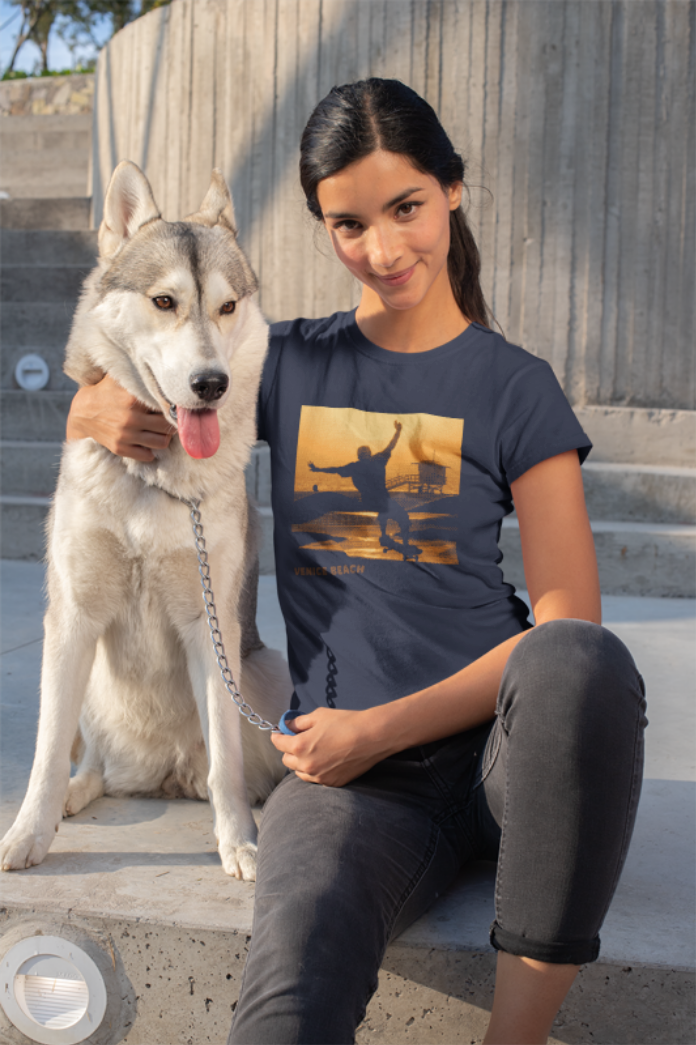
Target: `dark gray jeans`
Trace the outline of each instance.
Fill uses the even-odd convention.
[[[377,975],[387,944],[425,911],[471,858],[497,859],[496,914],[490,937],[495,948],[548,962],[581,964],[598,958],[600,928],[621,873],[632,832],[641,787],[645,717],[644,683],[628,650],[609,630],[587,622],[561,619],[533,628],[512,653],[502,679],[495,720],[485,726],[393,756],[341,789],[308,784],[289,774],[271,796],[264,811],[260,836],[253,934],[242,989],[229,1042],[241,1045],[344,1045],[351,1042],[377,984]]]

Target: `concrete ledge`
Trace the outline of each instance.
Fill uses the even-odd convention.
[[[72,317],[84,279],[91,270],[91,266],[45,266],[41,267],[25,265],[12,266],[4,265],[1,270],[1,283],[0,296],[5,308],[11,303],[49,304],[59,306],[62,313]],[[40,316],[40,323],[47,324],[46,316]],[[60,343],[59,347],[62,351],[65,347]],[[50,338],[50,324],[48,334]]]
[[[78,932],[98,946],[113,965],[121,994],[111,1012],[111,1026],[89,1041],[134,1045],[224,1045],[238,997],[250,936],[245,932],[104,917],[87,921],[71,913],[62,918],[30,910],[7,909],[0,914],[0,953],[5,939],[28,936],[38,932],[70,938]],[[465,1042],[477,1045],[483,1039],[492,1002],[496,958],[491,953],[420,951],[398,941],[389,948],[380,973],[378,987],[356,1036],[357,1045],[392,1045]],[[693,1045],[693,973],[632,965],[617,967],[599,963],[582,969],[553,1027],[549,1045],[565,1043]],[[0,1033],[8,1045],[29,1045],[0,1011]]]
[[[0,556],[13,559],[35,561],[43,559],[45,552],[45,526],[51,502],[50,498],[42,497],[26,497],[3,495],[0,499]]]
[[[55,442],[15,441],[0,441],[0,473],[3,495],[43,497],[48,498],[53,494],[57,480],[63,444]]]
[[[0,200],[0,228],[7,229],[46,230],[88,230],[90,223],[91,200],[87,195],[55,199],[51,198],[35,198]]]
[[[601,406],[574,407],[575,414],[594,444],[590,461],[695,467],[696,463],[696,410],[686,410]]]
[[[17,389],[0,389],[0,439],[5,440],[31,439],[52,442],[63,442],[65,435],[65,428],[71,402],[77,385],[73,382],[71,389],[54,391],[47,389],[37,392],[27,392]]]
[[[3,493],[0,497],[0,558],[35,562],[43,559],[46,545],[45,526],[52,498],[48,496]],[[261,575],[275,574],[275,563],[273,548],[273,520],[271,508],[259,507],[260,536],[259,565]]]
[[[0,242],[0,259],[3,265],[30,265],[40,267],[52,267],[75,266],[89,270],[95,265],[97,254],[97,232],[90,230],[53,230],[5,229]]]
[[[696,593],[696,527],[632,522],[594,521],[591,524],[598,561],[601,591],[606,594],[645,595],[667,597],[694,597]],[[514,518],[506,518],[503,522],[499,546],[503,554],[502,568],[506,579],[518,587],[525,587],[525,582],[518,521]]]
[[[0,187],[13,198],[38,198],[85,197],[88,192],[89,167],[92,127],[92,116],[90,111],[70,115],[54,113],[48,105],[45,115],[14,116],[0,120],[0,143],[2,147],[3,159],[0,175]],[[63,84],[63,91],[66,101],[70,94],[70,86]],[[45,84],[44,93],[53,86],[60,92],[60,85]],[[37,104],[36,98],[33,103],[34,109]],[[5,92],[0,89],[0,98]]]
[[[656,523],[696,524],[696,468],[614,463],[588,463],[582,466],[582,471],[587,507],[591,519],[612,519]]]

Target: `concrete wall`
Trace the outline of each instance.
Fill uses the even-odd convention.
[[[355,304],[358,289],[330,257],[330,248],[305,212],[297,175],[298,140],[311,107],[334,85],[367,75],[394,76],[408,82],[434,105],[453,140],[469,160],[470,214],[483,254],[485,291],[506,336],[551,361],[572,403],[695,408],[694,317],[695,130],[694,91],[696,5],[685,0],[255,0],[176,0],[123,29],[101,54],[97,74],[93,176],[95,221],[99,220],[105,186],[118,159],[131,158],[146,170],[166,218],[179,217],[197,208],[214,165],[220,166],[233,186],[243,241],[261,278],[263,308],[270,319],[322,314]]]

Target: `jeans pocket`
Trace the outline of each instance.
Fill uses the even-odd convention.
[[[463,808],[472,794],[481,753],[485,748],[493,723],[486,723],[448,739],[448,742],[424,761],[424,765],[441,792],[447,798],[448,809]]]

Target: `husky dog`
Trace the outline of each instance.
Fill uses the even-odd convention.
[[[249,804],[264,800],[285,772],[268,735],[244,722],[222,684],[205,614],[189,510],[180,498],[199,500],[219,621],[232,673],[249,705],[274,723],[287,705],[292,687],[283,656],[262,646],[255,625],[258,568],[256,519],[246,496],[244,472],[255,437],[256,398],[267,344],[267,327],[252,297],[258,284],[237,240],[232,201],[221,173],[216,170],[199,211],[184,222],[168,223],[161,218],[146,177],[127,160],[115,170],[106,196],[97,267],[87,278],[67,346],[65,372],[81,385],[95,383],[107,372],[142,403],[171,416],[179,432],[150,464],[119,458],[89,438],[65,445],[48,529],[48,592],[37,748],[27,793],[15,822],[0,844],[2,870],[25,868],[43,861],[63,815],[75,814],[101,794],[211,798],[222,866],[229,875],[254,880],[256,828]],[[70,780],[70,754],[78,769]]]

